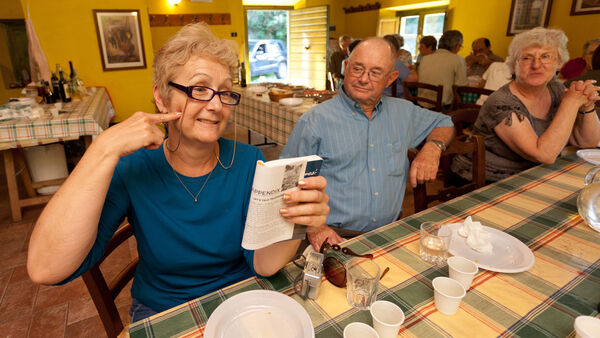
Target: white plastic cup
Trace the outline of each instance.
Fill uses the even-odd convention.
[[[477,274],[478,270],[478,266],[474,262],[463,257],[453,256],[448,259],[447,261],[449,268],[449,277],[459,282],[463,287],[467,292],[471,285],[473,278]]]
[[[466,292],[462,285],[456,280],[446,277],[435,277],[432,282],[434,290],[434,302],[437,309],[442,313],[448,315],[454,315],[457,311],[462,300],[466,294]]]
[[[595,317],[589,316],[579,316],[575,319],[574,326],[576,333],[576,338],[591,338],[600,336],[600,319]]]
[[[379,338],[378,334],[373,327],[361,322],[352,322],[345,327],[343,333],[343,338]]]
[[[401,308],[392,302],[381,300],[373,303],[370,308],[370,312],[373,318],[373,326],[375,330],[379,335],[380,338],[393,338],[397,337],[400,327],[405,320],[405,316]]]

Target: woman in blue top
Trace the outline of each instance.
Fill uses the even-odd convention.
[[[37,283],[50,284],[69,281],[91,268],[102,255],[105,246],[125,216],[134,228],[139,254],[139,263],[132,287],[132,318],[136,321],[254,275],[270,276],[276,272],[288,262],[296,252],[300,240],[281,242],[252,252],[240,248],[256,161],[265,159],[258,148],[220,138],[230,116],[231,106],[239,103],[240,95],[232,91],[232,74],[236,74],[238,59],[232,42],[215,38],[205,24],[193,24],[184,27],[156,53],[154,63],[154,98],[158,114],[135,113],[128,119],[106,130],[94,141],[70,176],[48,204],[37,221],[31,239],[27,266],[31,279]],[[324,177],[306,178],[301,184],[301,190],[285,195],[283,199],[288,205],[279,211],[289,221],[310,226],[322,226],[329,210]],[[167,123],[168,138],[157,127],[157,123]]]

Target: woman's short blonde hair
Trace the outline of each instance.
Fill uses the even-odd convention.
[[[556,47],[558,51],[559,62],[563,64],[569,60],[569,53],[566,46],[568,39],[562,30],[556,29],[549,29],[541,27],[539,27],[517,34],[509,45],[509,55],[507,58],[506,63],[514,74],[515,65],[523,50],[529,47],[535,46],[546,47]]]
[[[154,57],[154,67],[153,84],[157,86],[161,98],[167,103],[169,102],[169,95],[170,87],[167,82],[174,80],[183,65],[187,63],[192,56],[200,56],[212,59],[220,63],[229,68],[232,76],[237,76],[238,63],[237,47],[234,41],[216,38],[210,30],[207,24],[203,23],[196,23],[186,25],[167,41],[157,52]]]

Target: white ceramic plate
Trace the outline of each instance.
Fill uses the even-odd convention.
[[[600,165],[600,149],[581,149],[576,152],[577,156],[595,165]]]
[[[535,262],[535,258],[532,252],[526,245],[516,238],[505,232],[492,228],[486,226],[482,226],[483,230],[490,234],[492,244],[493,248],[492,253],[484,254],[470,248],[466,242],[466,238],[459,235],[458,230],[462,225],[462,223],[447,224],[453,230],[449,251],[452,255],[459,256],[469,259],[476,263],[482,269],[504,273],[516,273],[529,270]]]
[[[254,337],[281,337],[314,338],[315,336],[312,322],[307,312],[300,304],[290,297],[275,291],[259,290],[253,290],[238,294],[226,300],[217,307],[208,320],[205,331],[205,338]]]
[[[279,100],[279,103],[289,106],[297,106],[302,104],[303,100],[300,98],[283,98]]]

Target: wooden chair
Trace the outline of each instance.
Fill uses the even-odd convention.
[[[86,285],[99,314],[106,332],[109,338],[116,337],[123,331],[124,325],[119,315],[115,302],[116,298],[129,281],[133,279],[138,262],[137,257],[131,262],[110,282],[106,281],[100,269],[100,264],[118,247],[129,239],[133,234],[132,226],[126,221],[115,233],[109,242],[100,261],[94,265],[94,267],[82,275],[82,277]]]
[[[443,86],[439,85],[437,86],[420,82],[403,82],[404,98],[418,105],[422,105],[420,103],[427,103],[433,105],[433,107],[429,108],[438,112],[442,112],[443,107],[442,106]],[[418,89],[422,89],[429,90],[436,92],[436,99],[434,100],[420,96],[418,96]]]
[[[451,117],[456,130],[456,135],[470,134],[471,128],[474,124],[477,119],[479,113],[479,109],[473,108],[466,108],[452,111],[447,114]]]
[[[469,108],[480,109],[481,105],[476,104],[476,102],[481,95],[489,95],[493,93],[493,91],[488,89],[481,88],[468,86],[461,86],[453,85],[453,110],[460,109]]]
[[[419,184],[413,189],[415,213],[427,209],[430,202],[437,201],[444,202],[484,186],[485,184],[485,146],[483,137],[479,135],[458,135],[450,144],[443,154],[440,163],[444,162],[444,158],[450,159],[447,163],[451,162],[452,157],[458,154],[472,154],[472,171],[473,175],[471,183],[459,187],[453,186],[444,187],[434,194],[427,194],[426,184]],[[416,156],[418,151],[415,149],[409,149],[408,156],[411,162]],[[444,176],[448,177],[450,168],[445,169],[441,168],[440,172],[438,172],[438,176]]]

